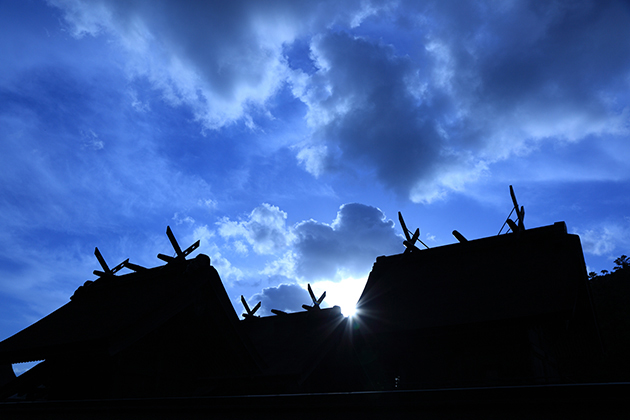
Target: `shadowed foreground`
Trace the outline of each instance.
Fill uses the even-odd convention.
[[[605,412],[608,419],[624,411],[619,395],[628,391],[627,383],[605,384],[606,375],[597,367],[604,354],[593,306],[579,237],[567,233],[564,222],[549,226],[423,250],[410,246],[404,254],[377,258],[353,318],[344,318],[337,307],[320,310],[318,301],[301,312],[259,318],[251,310],[243,321],[238,319],[219,276],[204,254],[189,261],[168,230],[178,257],[163,257],[168,264],[116,277],[104,262],[100,278],[79,288],[69,303],[22,331],[0,343],[0,366],[35,360],[45,360],[18,378],[5,375],[0,392],[0,413],[22,417],[120,416],[161,418],[214,416],[234,418],[269,417],[277,418],[346,417],[350,414],[370,419],[413,411],[434,418],[505,416],[512,418],[550,418],[561,413],[576,417]]]

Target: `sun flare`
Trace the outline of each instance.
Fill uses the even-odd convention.
[[[349,317],[354,316],[356,312],[356,305],[367,281],[366,279],[347,278],[339,282],[324,281],[313,283],[312,287],[316,294],[319,293],[327,292],[325,301],[326,305],[331,307],[336,305],[340,307],[343,315]]]

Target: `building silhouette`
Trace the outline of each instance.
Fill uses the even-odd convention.
[[[357,306],[357,316],[345,318],[337,307],[322,309],[316,304],[302,312],[239,319],[210,258],[202,254],[189,260],[172,238],[178,257],[168,259],[165,265],[121,275],[105,267],[99,278],[80,287],[67,304],[22,331],[0,342],[0,410],[15,413],[44,406],[7,405],[15,402],[90,401],[116,401],[124,412],[132,404],[141,404],[148,413],[156,409],[155,398],[179,404],[213,398],[213,408],[229,406],[245,414],[278,398],[294,402],[296,408],[326,401],[342,413],[352,409],[372,412],[423,403],[427,397],[410,398],[410,394],[430,390],[445,401],[475,388],[480,394],[475,399],[525,398],[537,385],[569,392],[565,385],[597,381],[590,366],[603,354],[579,237],[568,233],[564,221],[548,226],[421,250],[407,241],[409,252],[377,258]],[[44,361],[17,378],[9,371],[11,364],[40,360]],[[510,398],[491,393],[506,387],[522,389]],[[585,395],[599,395],[596,389],[566,397],[575,402]],[[364,401],[374,393],[383,393],[378,403]],[[259,396],[254,404],[251,395]],[[243,398],[226,400],[219,397]]]

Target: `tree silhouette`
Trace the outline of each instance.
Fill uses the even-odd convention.
[[[630,379],[630,360],[627,356],[630,352],[630,260],[625,254],[614,261],[616,265],[612,272],[603,269],[600,276],[592,272],[589,275],[594,307],[598,321],[601,336],[605,350],[605,356],[598,365],[602,380],[626,381]]]
[[[622,256],[618,258],[614,261],[615,265],[614,269],[612,270],[615,271],[622,270],[630,268],[630,259],[627,255],[622,255]]]

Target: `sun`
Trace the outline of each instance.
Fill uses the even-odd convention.
[[[356,305],[367,281],[366,279],[354,278],[347,278],[339,282],[325,281],[318,282],[312,285],[314,289],[321,290],[326,290],[327,293],[325,301],[328,306],[338,305],[341,309],[341,313],[347,317],[353,317],[356,313]]]
[[[352,305],[348,305],[345,307],[341,307],[341,311],[344,316],[352,318],[357,312],[357,310],[355,304],[350,304]]]

